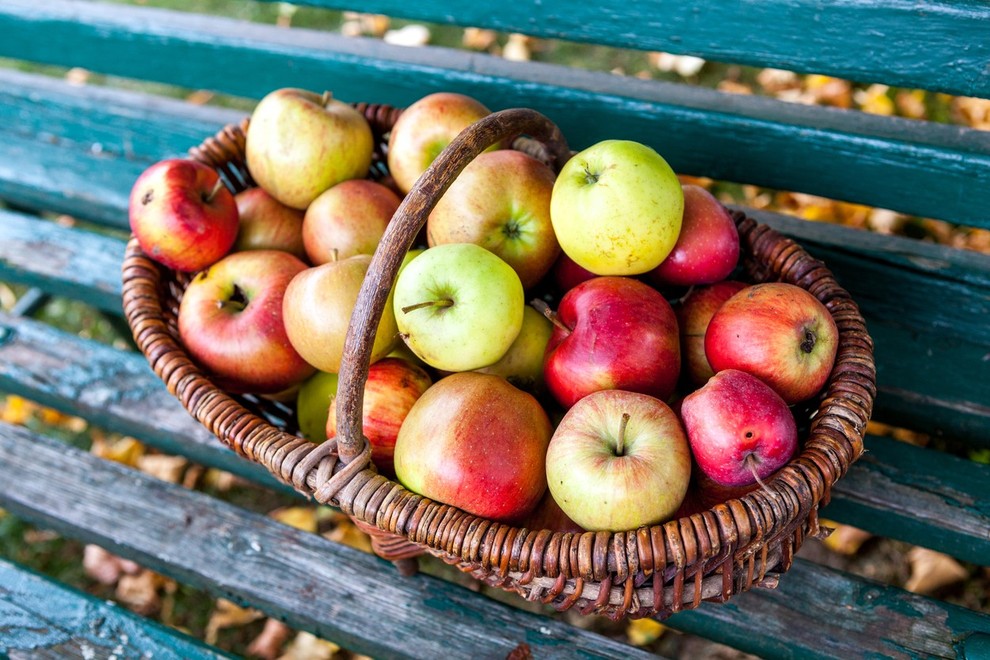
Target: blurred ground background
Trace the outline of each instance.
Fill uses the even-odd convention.
[[[616,75],[682,82],[715,88],[728,93],[767,95],[794,103],[817,104],[857,111],[990,129],[990,100],[954,97],[924,91],[860,84],[830,77],[731,65],[666,54],[618,50],[466,28],[416,23],[375,16],[300,7],[286,3],[227,0],[142,0],[127,2],[181,10],[186,9],[264,23],[308,27],[358,37],[372,37],[412,47],[431,44],[470,49],[516,60],[537,60],[611,72]],[[219,600],[103,551],[40,529],[0,510],[0,555],[104,598],[109,598],[234,653],[258,658],[321,659],[352,657],[348,651],[223,600]],[[0,392],[0,419],[60,437],[68,443],[187,487],[200,489],[295,526],[368,551],[367,540],[343,516],[326,507],[300,506],[299,501],[254,487],[229,474],[188,463],[187,459],[159,454],[134,439],[110,433],[27,400]],[[839,525],[827,542],[808,541],[801,555],[919,593],[929,594],[990,613],[990,568],[957,562],[950,557]],[[943,222],[802,194],[700,179],[722,199],[820,222],[830,222],[990,253],[990,231],[962,228]],[[737,658],[739,652],[701,642],[651,621],[617,623],[574,617],[581,624],[671,656]],[[67,78],[78,84],[113,85],[250,111],[255,101],[215,95],[209,92],[135,83],[76,69],[43,68],[0,59],[0,64]],[[83,305],[55,298],[39,314],[43,320],[68,331],[122,347],[129,346],[123,328]],[[870,430],[916,444],[937,443],[972,460],[989,463],[990,451],[956,450],[949,439],[936,439],[874,424]],[[10,310],[25,292],[24,288],[0,282],[0,309]],[[450,569],[430,562],[425,570],[451,575]],[[76,220],[62,216],[52,221],[72,224]],[[466,579],[452,575],[474,589]]]

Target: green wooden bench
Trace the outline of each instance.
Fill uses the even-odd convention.
[[[830,197],[990,229],[990,134],[955,126],[813,107],[535,62],[518,62],[441,47],[405,48],[373,40],[169,10],[72,0],[7,0],[0,5],[0,57],[41,66],[81,67],[100,74],[258,99],[276,87],[330,88],[338,99],[405,105],[432,91],[469,93],[493,109],[532,106],[559,124],[574,149],[608,137],[633,138],[656,147],[678,172]],[[79,300],[120,322],[120,267],[126,239],[127,195],[139,172],[162,157],[179,155],[245,112],[189,103],[121,86],[78,85],[16,67],[0,69],[0,281],[31,287],[12,311],[0,312],[0,392],[16,394],[279,491],[288,490],[264,471],[221,446],[172,399],[138,353],[75,336],[38,319],[51,297]],[[642,650],[555,617],[525,611],[434,576],[382,580],[391,564],[206,495],[161,482],[23,428],[0,423],[0,507],[37,525],[101,546],[185,583],[248,605],[355,651],[378,657],[502,657],[530,649],[535,657],[638,657]],[[990,255],[750,210],[752,216],[788,234],[826,262],[861,307],[876,345],[879,391],[873,419],[936,437],[933,447],[920,448],[875,435],[867,438],[867,452],[838,484],[822,516],[985,566],[990,564],[990,467],[964,458],[967,451],[990,448]],[[990,10],[978,3],[853,1],[831,5],[805,0],[768,0],[759,3],[651,2],[586,5],[559,0],[491,6],[487,3],[305,0],[299,3],[623,48],[691,54],[718,61],[810,72],[965,96],[990,97]],[[863,579],[799,557],[775,590],[759,589],[670,617],[669,626],[766,657],[989,657],[990,615]],[[222,652],[3,559],[0,563],[0,657],[219,657]],[[82,220],[73,227],[50,221],[58,213]],[[275,12],[272,6],[244,3],[246,10]]]

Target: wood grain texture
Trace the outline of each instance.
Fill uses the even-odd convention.
[[[710,60],[779,68],[903,86],[926,88],[964,95],[990,96],[990,74],[985,66],[990,56],[990,11],[985,3],[937,1],[921,4],[899,0],[859,0],[824,4],[811,0],[781,0],[726,3],[714,0],[686,3],[669,0],[584,4],[563,0],[545,0],[535,3],[507,3],[494,12],[486,5],[466,0],[431,0],[412,3],[399,0],[374,0],[361,4],[361,11],[426,21],[487,28],[542,37],[699,56]],[[347,0],[301,0],[296,4],[347,10],[356,6]]]
[[[537,658],[644,658],[653,656],[605,637],[484,598],[468,590],[425,575],[403,580],[388,562],[203,495],[108,462],[20,428],[0,424],[0,481],[6,485],[0,504],[12,512],[73,537],[98,544],[160,572],[238,602],[248,602],[296,627],[336,642],[353,651],[377,657],[446,658],[505,657],[521,644],[527,644]]]
[[[116,658],[120,660],[146,658],[166,660],[207,660],[233,657],[183,634],[137,615],[111,601],[102,600],[68,587],[0,558],[0,657],[11,660],[72,659]]]
[[[298,29],[293,30],[158,10],[56,0],[39,7],[28,0],[11,0],[0,7],[0,28],[8,37],[0,42],[0,55],[90,68],[100,71],[259,98],[270,90],[284,86],[331,87],[337,99],[406,105],[432,91],[460,91],[474,96],[492,108],[532,107],[558,123],[573,147],[580,148],[606,138],[634,139],[655,147],[679,172],[823,195],[976,226],[990,226],[984,210],[990,201],[990,134],[969,129],[793,104],[536,63],[509,62],[495,57],[438,48],[402,48],[376,41]],[[171,66],[176,57],[189,66]],[[251,75],[231,75],[231,71],[250,71]]]

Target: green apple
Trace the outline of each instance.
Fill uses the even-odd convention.
[[[504,355],[520,332],[525,304],[523,287],[517,274],[508,264],[488,250],[470,243],[442,245],[430,248],[407,263],[397,279],[394,289],[394,312],[399,331],[409,348],[428,365],[446,371],[468,371],[493,364]]]
[[[580,266],[598,275],[635,275],[645,273],[657,267],[673,249],[680,233],[684,204],[683,191],[675,173],[664,159],[652,148],[636,142],[624,140],[604,140],[576,154],[563,167],[553,188],[550,210],[553,227],[563,251]]]
[[[475,371],[501,376],[520,389],[533,393],[539,393],[544,389],[543,364],[545,351],[553,330],[553,325],[545,316],[532,307],[527,306],[524,310],[523,321],[519,334],[502,358],[491,365]]]
[[[296,407],[297,421],[303,437],[314,442],[323,442],[327,437],[326,428],[329,412],[329,408],[336,394],[338,385],[338,374],[318,371],[301,385],[296,396]]]

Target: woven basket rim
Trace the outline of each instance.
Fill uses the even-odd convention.
[[[873,344],[857,306],[823,263],[810,256],[799,244],[737,210],[731,212],[742,237],[747,272],[755,281],[787,281],[808,290],[827,306],[841,334],[836,362],[800,453],[758,489],[695,514],[652,526],[618,532],[587,532],[580,534],[534,530],[487,520],[413,493],[371,469],[366,440],[356,456],[347,458],[333,440],[317,445],[282,430],[232,396],[216,387],[191,359],[166,323],[164,301],[176,276],[144,255],[133,236],[128,244],[122,269],[124,312],[139,347],[154,371],[189,412],[235,452],[266,467],[273,475],[320,502],[338,506],[367,531],[384,531],[382,545],[395,559],[428,551],[491,585],[557,606],[617,618],[667,614],[699,605],[702,600],[722,601],[753,586],[774,586],[806,536],[821,534],[816,510],[828,500],[831,487],[863,452],[863,439],[877,390]],[[215,167],[233,188],[243,189],[253,185],[243,166],[247,120],[226,126],[190,151],[190,156]],[[386,105],[356,104],[379,136],[385,135],[402,111]]]

